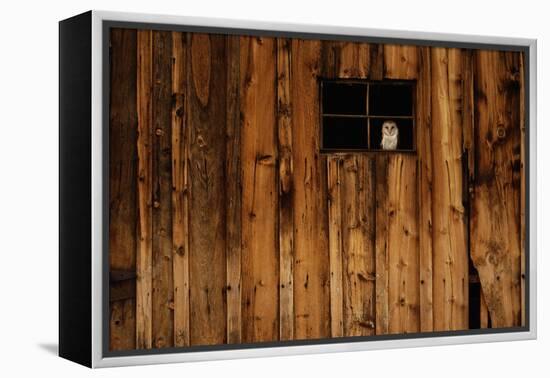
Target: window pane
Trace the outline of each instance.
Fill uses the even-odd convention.
[[[394,121],[397,127],[397,150],[412,150],[414,145],[413,120],[411,119],[370,118],[370,142],[371,149],[382,149],[381,143],[383,134],[382,131],[382,127],[385,121]],[[393,136],[389,136],[390,140]]]
[[[323,114],[343,114],[366,115],[366,85],[360,84],[323,82]]]
[[[325,117],[323,119],[323,148],[328,149],[365,149],[368,147],[367,132],[367,118],[337,117]]]
[[[369,91],[369,115],[390,116],[412,116],[413,112],[413,99],[412,86],[407,84],[371,84]]]

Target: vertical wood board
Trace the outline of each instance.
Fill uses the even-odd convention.
[[[275,110],[276,98],[276,40],[272,38],[261,38],[241,37],[241,77],[242,153],[242,263],[246,268],[242,273],[243,326],[242,331],[243,342],[268,341],[277,340],[279,332],[278,315],[279,259],[277,230],[278,194],[276,177],[277,143],[276,114]]]

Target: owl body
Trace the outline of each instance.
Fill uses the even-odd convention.
[[[382,126],[382,137],[380,145],[383,150],[394,150],[397,148],[398,142],[399,131],[395,122],[393,121],[385,121]]]

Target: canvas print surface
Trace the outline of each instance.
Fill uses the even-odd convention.
[[[433,332],[525,326],[525,82],[525,58],[522,52],[372,43],[332,40],[115,28],[110,30],[109,129],[109,351],[147,350],[174,347],[212,346],[289,341],[310,341],[352,337],[358,340],[383,335],[428,334]]]

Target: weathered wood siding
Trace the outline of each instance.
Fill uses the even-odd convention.
[[[489,313],[492,327],[504,327],[519,326],[521,322],[521,288],[522,284],[521,265],[522,240],[520,184],[523,168],[521,151],[523,108],[520,103],[523,84],[522,55],[517,53],[494,51],[476,51],[474,55],[475,85],[475,168],[473,188],[473,199],[471,207],[471,255],[480,277],[482,290]]]
[[[407,333],[469,329],[470,295],[477,294],[479,327],[516,327],[525,323],[525,280],[524,65],[522,53],[263,37],[114,29],[111,34],[109,209],[110,317],[110,350],[120,350]],[[349,78],[375,80],[410,80],[415,82],[415,151],[404,153],[320,153],[319,78]],[[473,281],[477,292],[470,293]]]
[[[113,294],[119,292],[118,298],[111,297],[110,332],[110,349],[115,350],[134,349],[136,345],[136,314],[135,281],[132,275],[116,275],[120,272],[135,272],[137,240],[136,228],[137,210],[136,206],[137,196],[137,163],[136,159],[137,149],[137,82],[136,70],[137,62],[137,33],[131,30],[115,29],[111,36],[112,55],[111,60],[111,84],[112,92],[111,99],[109,138],[110,142],[109,190],[110,194],[109,205],[110,212],[109,235],[109,252],[111,287]]]

